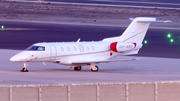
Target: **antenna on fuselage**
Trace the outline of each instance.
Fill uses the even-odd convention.
[[[77,41],[78,43],[80,41],[80,37]]]

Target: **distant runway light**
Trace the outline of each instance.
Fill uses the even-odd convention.
[[[144,44],[147,44],[147,40],[144,40]]]
[[[171,44],[173,42],[175,41],[172,39],[170,39]]]
[[[170,38],[171,36],[170,32],[169,34],[168,32],[167,37]]]
[[[1,29],[4,29],[4,26],[2,24]]]

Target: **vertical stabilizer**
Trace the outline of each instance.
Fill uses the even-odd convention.
[[[107,38],[103,39],[103,41],[116,42],[116,41],[123,42],[131,42],[138,43],[136,44],[142,43],[142,42],[149,27],[150,23],[151,22],[155,22],[156,20],[156,18],[146,17],[138,17],[134,19],[133,20],[131,23],[124,32],[121,36],[117,37]]]
[[[151,21],[152,22],[156,20],[156,18],[140,17],[136,18],[132,21],[132,22],[120,37],[120,40],[123,42],[133,42],[138,43],[136,44],[142,43],[142,42],[149,27]]]

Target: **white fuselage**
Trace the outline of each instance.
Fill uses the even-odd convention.
[[[75,61],[92,61],[107,60],[113,57],[118,55],[125,54],[128,52],[134,51],[138,48],[131,49],[130,51],[124,52],[115,52],[110,49],[110,44],[113,42],[104,42],[101,41],[97,42],[69,42],[63,43],[65,42],[61,42],[55,43],[57,42],[45,43],[39,43],[32,45],[35,46],[41,46],[46,48],[43,50],[25,50],[23,51],[11,58],[11,61],[26,62],[30,62],[34,61],[41,62],[54,62],[65,65],[72,65],[72,62]]]

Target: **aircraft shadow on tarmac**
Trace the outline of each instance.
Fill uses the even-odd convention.
[[[101,68],[103,69],[99,68],[101,69],[97,72],[95,73],[128,73],[129,72],[130,73],[140,71],[145,71],[143,70],[138,69],[138,70],[133,67],[119,67],[117,68],[111,68],[105,69],[107,68]],[[38,73],[48,73],[49,72],[50,73],[55,72],[53,73],[62,72],[79,72],[77,73],[82,72],[90,72],[92,71],[87,68],[83,69],[83,67],[81,71],[74,71],[73,67],[72,69],[67,69],[69,68],[65,69],[60,69],[62,68],[59,69],[47,69],[37,70],[33,70],[29,69],[29,72]],[[10,72],[19,72],[21,71],[14,70],[12,71]]]

